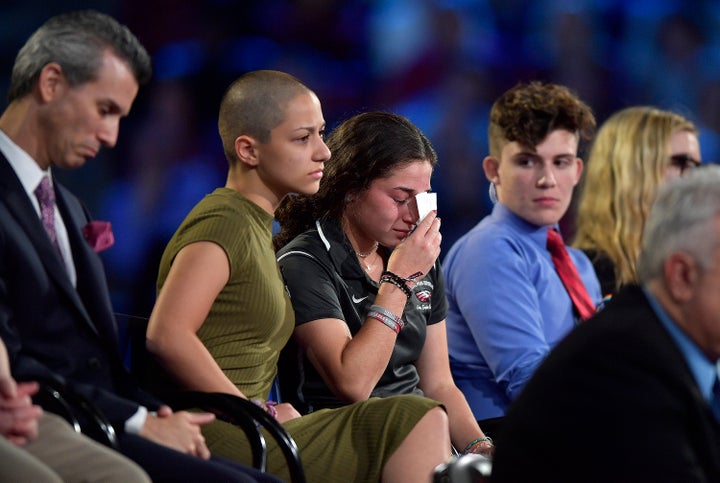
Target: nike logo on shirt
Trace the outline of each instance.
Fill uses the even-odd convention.
[[[362,297],[363,298],[358,298],[353,294],[351,298],[352,298],[353,303],[359,303],[368,298],[368,296]]]

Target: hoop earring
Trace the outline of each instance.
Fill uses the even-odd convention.
[[[492,203],[495,204],[498,202],[497,193],[496,187],[494,183],[491,182],[488,191],[489,197]]]

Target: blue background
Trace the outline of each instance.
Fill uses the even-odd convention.
[[[4,1],[0,7],[0,91],[5,93],[14,55],[31,33],[50,15],[79,8],[93,8],[111,14],[129,26],[152,53],[157,74],[141,91],[129,117],[123,121],[117,148],[104,152],[78,171],[58,174],[87,204],[96,218],[112,221],[117,244],[103,254],[117,311],[148,315],[155,297],[154,282],[162,249],[185,215],[204,194],[224,183],[226,166],[216,128],[217,107],[226,86],[243,72],[261,68],[282,70],[298,76],[319,94],[329,128],[357,112],[372,109],[390,110],[406,115],[430,137],[441,158],[433,179],[443,223],[443,251],[488,212],[489,202],[481,162],[487,152],[486,135],[488,109],[495,97],[518,82],[537,79],[569,85],[592,107],[600,124],[615,110],[631,105],[650,104],[679,111],[698,124],[704,161],[717,160],[720,125],[720,2],[667,0],[577,0],[335,1],[331,0],[199,1],[153,0],[57,1]]]

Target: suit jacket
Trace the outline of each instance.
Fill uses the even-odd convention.
[[[496,439],[497,448],[493,465],[493,481],[503,482],[546,481],[720,482],[720,427],[698,387],[682,354],[650,306],[646,297],[638,286],[630,286],[621,290],[600,313],[571,332],[549,355],[507,413],[500,433]]]
[[[58,183],[54,182],[58,207],[66,226],[77,274],[77,288],[73,287],[62,260],[52,245],[35,210],[14,171],[4,156],[0,152],[0,335],[7,346],[14,376],[21,381],[42,378],[59,379],[73,387],[100,407],[116,428],[122,430],[123,422],[137,411],[139,403],[153,410],[160,403],[139,389],[125,369],[119,354],[118,337],[102,262],[83,237],[82,228],[91,218],[77,198]]]

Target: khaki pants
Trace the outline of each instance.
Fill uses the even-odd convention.
[[[0,435],[0,482],[121,482],[151,482],[145,472],[136,464],[119,453],[75,432],[63,419],[53,414],[46,413],[39,419],[39,434],[36,439],[21,447],[15,446]]]

